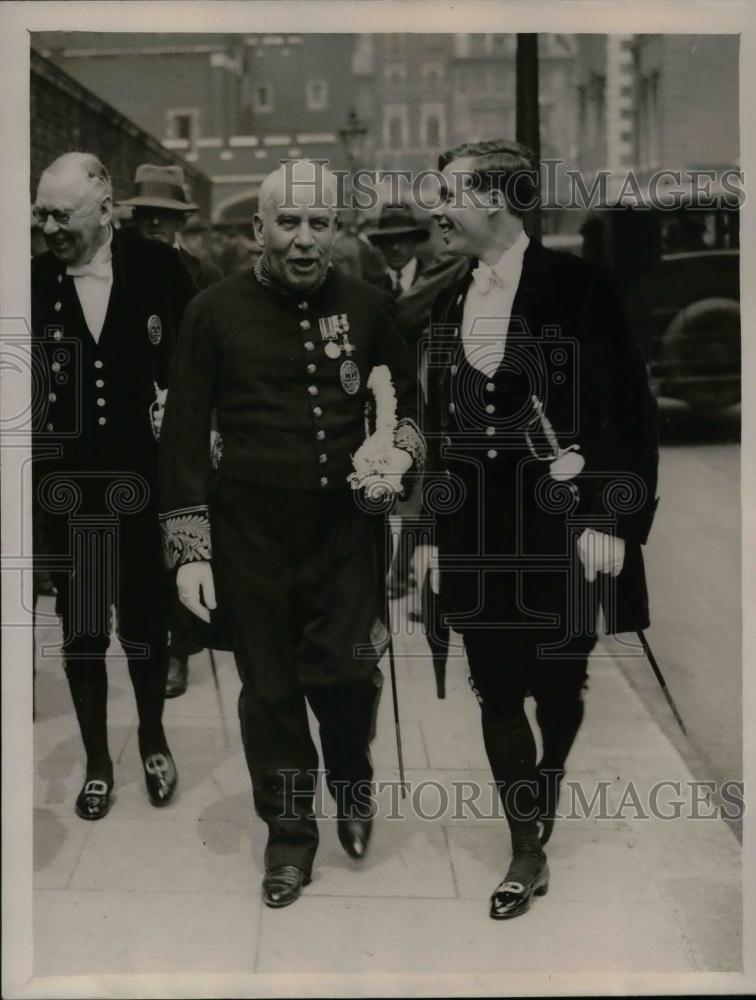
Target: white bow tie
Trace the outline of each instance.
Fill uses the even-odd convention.
[[[78,266],[70,265],[66,267],[66,273],[71,276],[91,276],[103,280],[107,280],[111,277],[112,271],[110,261],[106,260],[96,264],[80,265]]]
[[[489,293],[495,284],[501,287],[506,287],[511,284],[512,276],[509,269],[505,269],[498,265],[494,268],[481,261],[472,273],[472,277],[477,289],[481,295],[485,295]]]

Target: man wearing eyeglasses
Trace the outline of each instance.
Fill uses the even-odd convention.
[[[432,467],[446,484],[445,511],[436,511],[441,562],[440,607],[450,614],[449,623],[462,634],[472,686],[480,704],[484,743],[510,832],[512,860],[490,901],[490,917],[501,920],[522,914],[548,887],[549,870],[543,848],[552,832],[556,802],[566,760],[581,723],[588,657],[596,642],[597,605],[600,599],[610,632],[631,631],[648,625],[648,606],[640,547],[647,539],[655,506],[657,456],[655,403],[649,392],[644,363],[627,327],[617,296],[603,272],[574,256],[549,250],[525,234],[522,218],[538,193],[530,152],[515,142],[493,140],[459,146],[440,157],[443,184],[436,218],[448,253],[473,258],[466,275],[439,295],[432,310],[428,360],[429,425],[436,444]],[[534,695],[543,754],[537,762],[535,739],[523,707],[527,693]]]
[[[40,177],[34,213],[49,250],[32,261],[32,327],[35,356],[34,413],[34,516],[42,518],[62,622],[64,664],[86,754],[86,778],[74,805],[78,817],[95,821],[107,815],[113,783],[113,765],[108,743],[106,651],[109,644],[111,613],[115,608],[118,638],[126,655],[139,718],[138,743],[148,794],[153,805],[165,806],[173,795],[178,777],[161,722],[167,670],[165,600],[167,595],[156,499],[157,449],[156,399],[167,387],[170,361],[181,316],[195,289],[187,271],[172,248],[115,232],[111,224],[112,186],[106,167],[90,153],[67,153],[53,162]]]

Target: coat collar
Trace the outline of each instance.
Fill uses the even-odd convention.
[[[512,314],[528,315],[549,278],[548,254],[541,243],[531,238],[523,257],[522,272],[513,303]],[[472,281],[472,273],[477,265],[477,260],[471,259],[467,271],[452,289],[440,317],[440,323],[460,328],[462,320],[466,295]]]

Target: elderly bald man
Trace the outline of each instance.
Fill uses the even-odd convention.
[[[228,620],[242,684],[238,715],[257,811],[268,827],[263,894],[267,906],[282,907],[295,901],[309,880],[319,836],[312,809],[318,758],[308,726],[306,703],[318,719],[328,786],[336,801],[338,839],[352,859],[364,857],[371,831],[371,764],[368,746],[380,685],[376,653],[366,654],[380,606],[376,518],[365,513],[348,483],[353,456],[365,439],[365,410],[371,396],[366,384],[373,369],[384,364],[391,372],[396,400],[395,448],[400,473],[421,460],[425,445],[411,418],[417,404],[412,365],[392,320],[390,299],[366,283],[345,277],[329,266],[335,235],[335,178],[320,165],[298,160],[269,175],[262,186],[253,228],[262,253],[254,268],[228,278],[197,296],[185,316],[162,432],[161,473],[165,542],[178,568],[177,583],[183,602],[208,621],[217,604]],[[223,443],[221,464],[213,471],[205,447],[214,406]]]
[[[161,807],[171,799],[178,778],[162,725],[163,696],[167,667],[164,604],[168,585],[162,563],[157,494],[157,429],[152,418],[156,394],[166,389],[170,360],[182,312],[193,293],[192,280],[171,247],[128,237],[111,226],[112,186],[106,167],[92,154],[74,152],[61,156],[44,171],[39,182],[34,213],[49,250],[32,261],[32,325],[40,382],[35,418],[35,517],[43,519],[52,579],[57,587],[64,634],[64,663],[86,754],[86,779],[74,806],[79,817],[96,821],[108,813],[114,778],[107,733],[107,678],[105,660],[113,608],[136,699],[139,719],[138,744],[151,803]]]

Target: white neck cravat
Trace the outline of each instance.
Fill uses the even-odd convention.
[[[95,341],[99,341],[105,320],[113,281],[112,268],[112,229],[110,229],[106,241],[97,251],[90,262],[85,265],[69,265],[66,269],[67,274],[72,276],[86,324]]]
[[[522,271],[523,259],[529,240],[524,231],[493,266],[480,262],[472,274],[473,279],[465,299],[461,337],[466,356],[469,363],[490,378],[500,366],[504,356],[511,311]]]

